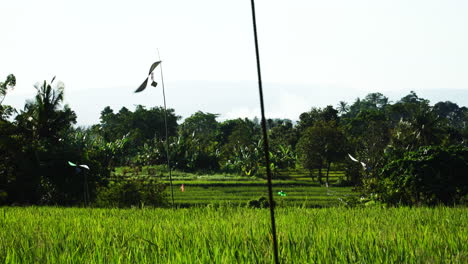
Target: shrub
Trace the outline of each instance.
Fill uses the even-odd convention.
[[[352,186],[354,185],[352,181],[348,180],[343,177],[339,177],[337,181],[332,185],[338,187],[343,187]]]
[[[468,194],[468,147],[457,146],[441,147],[434,147],[421,147],[419,150],[406,153],[402,159],[393,160],[383,168],[377,186],[377,191],[379,199],[390,204],[423,205],[431,205],[442,204],[451,205],[463,203],[464,199]]]
[[[121,207],[119,208],[135,206],[153,206],[157,207],[166,205],[166,195],[164,192],[166,186],[158,181],[152,180],[120,180],[122,181],[112,182],[106,187],[99,188],[95,206],[102,207]]]
[[[255,200],[250,200],[248,203],[248,207],[257,208],[268,208],[269,206],[269,202],[267,198],[265,197],[260,197],[259,199]]]
[[[5,191],[0,189],[0,205],[4,205],[6,202],[8,195],[9,194]]]

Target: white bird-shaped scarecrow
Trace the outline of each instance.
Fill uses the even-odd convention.
[[[360,161],[356,159],[348,153],[348,155],[352,161],[356,162],[361,164],[364,170],[368,169],[367,168],[367,165],[363,162]]]
[[[78,174],[81,170],[80,167],[85,169],[90,170],[89,166],[87,165],[78,165],[69,161],[68,160],[68,164],[73,167],[76,167]]]

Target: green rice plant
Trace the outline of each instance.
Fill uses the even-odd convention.
[[[0,208],[0,262],[5,263],[272,263],[271,240],[268,210],[223,206],[179,209],[105,209],[48,207]],[[433,208],[344,208],[306,209],[289,207],[277,209],[277,227],[281,263],[468,263],[468,211],[464,208],[437,207]]]

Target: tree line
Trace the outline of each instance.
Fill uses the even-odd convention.
[[[164,112],[162,107],[147,108],[139,105],[132,111],[124,107],[115,112],[108,106],[101,111],[99,123],[88,127],[76,127],[76,113],[68,106],[63,104],[64,84],[53,79],[34,85],[38,93],[19,110],[0,103],[0,203],[76,205],[87,201],[82,189],[87,189],[88,200],[112,200],[117,194],[110,187],[130,193],[143,188],[153,194],[163,189],[159,184],[118,185],[109,181],[112,171],[118,166],[166,165],[168,152],[172,169],[198,173],[233,173],[248,176],[264,177],[265,172],[259,119],[241,118],[218,121],[220,115],[198,111],[182,121],[173,108],[167,110],[169,151],[166,151]],[[468,156],[468,109],[448,101],[430,104],[429,100],[419,97],[414,91],[394,103],[381,93],[371,93],[350,103],[341,101],[335,106],[321,108],[313,107],[299,116],[297,121],[285,119],[267,119],[272,172],[303,168],[308,170],[311,177],[321,184],[329,184],[330,170],[343,170],[346,176],[339,184],[358,186],[362,193],[388,203],[459,203],[467,200]],[[0,86],[1,102],[17,81],[11,74]],[[91,170],[70,166],[68,161],[89,166]]]

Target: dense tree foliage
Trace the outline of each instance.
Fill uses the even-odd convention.
[[[329,183],[329,172],[332,163],[339,162],[343,160],[347,149],[346,140],[342,129],[333,121],[323,122],[325,121],[319,121],[312,126],[307,128],[303,133],[298,144],[298,153],[304,167],[310,170],[311,174],[314,169],[318,169],[318,179],[321,184],[322,182],[322,173],[323,169],[326,169],[326,182]]]
[[[97,128],[106,141],[113,141],[125,137],[129,139],[129,143],[126,148],[125,155],[126,157],[135,155],[136,151],[144,144],[154,139],[165,139],[165,112],[163,107],[154,107],[148,110],[143,106],[137,104],[135,111],[131,111],[125,107],[123,107],[116,113],[109,107],[107,107],[101,112],[100,123]],[[174,109],[167,109],[167,120],[168,136],[176,136],[178,127],[177,121],[181,118],[175,115]]]
[[[15,111],[3,114],[0,123],[1,134],[0,143],[1,160],[0,167],[0,202],[5,203],[36,204],[58,204],[65,205],[84,204],[94,199],[97,194],[98,186],[106,186],[112,167],[112,163],[122,151],[118,151],[123,147],[121,140],[107,141],[100,135],[92,130],[85,130],[72,127],[76,122],[76,115],[67,105],[63,105],[64,91],[64,83],[51,81],[46,81],[35,85],[37,93],[34,99],[27,102],[24,108],[12,118]],[[69,161],[91,167],[89,171],[82,167],[73,167],[69,165]]]
[[[53,81],[36,84],[36,95],[21,111],[0,103],[0,203],[57,204],[69,205],[84,204],[90,201],[108,205],[127,206],[134,203],[163,205],[164,195],[159,195],[166,187],[162,184],[150,181],[134,182],[120,182],[111,176],[115,166],[129,165],[135,167],[167,164],[167,153],[170,155],[172,169],[201,173],[223,172],[263,178],[265,170],[259,120],[243,118],[218,121],[218,114],[198,111],[181,122],[174,109],[165,110],[161,107],[146,108],[138,104],[133,111],[124,107],[116,112],[108,106],[101,111],[100,123],[86,128],[76,127],[76,113],[64,104],[64,83]],[[267,119],[272,171],[277,175],[278,170],[308,169],[312,177],[320,183],[331,184],[328,177],[331,169],[345,170],[348,184],[356,185],[364,195],[372,196],[389,203],[417,204],[456,203],[466,198],[466,180],[468,173],[466,165],[466,149],[468,145],[468,109],[447,101],[433,104],[411,92],[393,104],[382,93],[372,93],[352,103],[340,101],[337,107],[314,108],[299,115],[297,123],[286,119]],[[0,85],[1,102],[17,81],[11,74]],[[69,162],[90,166],[91,170],[70,166]],[[168,139],[166,135],[166,113],[167,117]]]
[[[451,205],[462,203],[468,203],[468,147],[456,146],[443,147],[437,146],[427,146],[418,148],[418,150],[405,153],[404,157],[392,160],[385,166],[380,175],[381,179],[377,184],[376,193],[377,198],[385,203],[394,204],[401,204],[434,205],[440,204]]]

